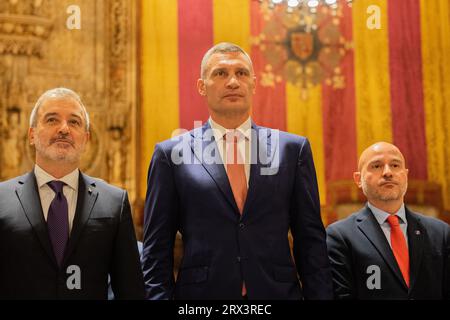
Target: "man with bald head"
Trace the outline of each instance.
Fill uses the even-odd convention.
[[[404,196],[407,190],[408,172],[403,155],[397,147],[387,142],[378,142],[367,148],[360,156],[358,170],[353,177],[355,182],[363,191],[368,201],[366,206],[358,212],[345,219],[330,225],[327,229],[327,243],[330,261],[332,266],[335,297],[339,299],[450,299],[450,226],[442,221],[413,212],[404,205]]]
[[[72,90],[65,88],[56,88],[47,91],[38,99],[30,115],[29,141],[35,150],[35,165],[32,171],[22,176],[0,183],[0,299],[107,299],[109,273],[114,294],[117,299],[142,299],[144,295],[144,284],[127,192],[84,174],[79,169],[80,161],[89,139],[89,116],[79,96]]]

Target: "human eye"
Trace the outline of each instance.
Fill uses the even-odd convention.
[[[377,169],[381,168],[381,165],[378,163],[373,163],[371,166],[372,169]]]
[[[222,69],[217,69],[219,70],[214,71],[213,76],[220,77],[225,77],[227,75],[226,71]]]
[[[45,122],[50,124],[55,123],[57,122],[57,118],[55,117],[48,117]]]
[[[248,74],[250,73],[246,70],[239,70],[237,73],[237,75],[241,77],[246,76],[250,75]]]
[[[81,122],[77,119],[73,119],[69,120],[69,123],[74,126],[80,126],[81,124]]]

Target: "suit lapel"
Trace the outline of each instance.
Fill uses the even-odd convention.
[[[15,190],[27,218],[45,251],[54,264],[56,265],[56,261],[50,241],[48,234],[47,225],[43,215],[41,202],[40,200],[36,178],[33,172],[30,172],[19,181],[19,187]]]
[[[264,187],[264,176],[270,174],[270,170],[278,170],[278,162],[273,161],[278,151],[278,140],[272,145],[271,136],[272,130],[268,129],[266,131],[252,123],[251,155],[251,161],[249,182],[249,186],[246,200],[243,211],[242,218],[246,216],[254,203],[258,194],[262,194],[260,190]],[[273,152],[275,149],[277,152]]]
[[[410,263],[410,291],[414,287],[420,267],[422,258],[425,234],[425,230],[420,223],[420,215],[414,215],[406,208],[406,217],[408,225],[407,229]]]
[[[359,221],[358,227],[373,245],[379,253],[383,258],[393,273],[406,289],[407,287],[397,263],[394,256],[391,248],[380,226],[372,213],[367,206],[361,210],[357,218],[358,223]]]
[[[86,223],[90,216],[98,195],[98,191],[96,189],[96,184],[94,180],[80,172],[79,179],[79,184],[77,202],[76,210],[75,214],[71,233],[65,253],[63,264],[70,256],[75,248],[84,227]]]
[[[191,134],[193,138],[191,141],[191,149],[196,157],[214,181],[223,194],[226,199],[232,207],[235,213],[239,215],[239,210],[235,201],[229,181],[223,164],[221,160],[211,127],[207,121],[204,126],[201,128],[194,129]],[[210,158],[213,150],[215,150],[215,157]]]

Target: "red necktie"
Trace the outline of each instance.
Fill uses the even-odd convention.
[[[247,182],[245,172],[245,166],[242,159],[243,159],[239,152],[238,145],[238,135],[241,134],[237,131],[234,133],[230,132],[224,136],[226,143],[226,158],[227,174],[236,203],[241,214],[242,214],[247,194]]]
[[[224,135],[224,137],[226,144],[226,165],[228,178],[230,183],[233,194],[240,213],[242,215],[245,202],[247,194],[247,182],[245,172],[245,166],[242,160],[242,157],[239,152],[238,145],[238,136],[243,139],[238,131],[234,131],[236,133],[230,132]],[[241,292],[244,297],[247,293],[245,282],[243,282]]]
[[[405,238],[400,226],[398,217],[395,215],[390,215],[387,220],[391,227],[391,246],[395,257],[404,279],[409,288],[409,254]]]

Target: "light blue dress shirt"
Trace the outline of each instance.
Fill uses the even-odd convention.
[[[391,236],[390,238],[391,228],[389,223],[387,220],[390,214],[373,206],[369,201],[368,206],[372,212],[380,226],[388,242],[391,247]],[[400,208],[395,214],[400,218],[399,221],[400,227],[405,237],[406,243],[408,247],[407,224],[406,215],[404,203]]]

